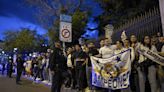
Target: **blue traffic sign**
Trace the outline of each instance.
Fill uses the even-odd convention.
[[[65,22],[72,22],[72,17],[68,15],[61,14],[60,17],[60,21]]]

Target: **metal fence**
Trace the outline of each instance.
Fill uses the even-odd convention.
[[[156,35],[158,31],[159,32],[162,33],[162,28],[160,13],[159,8],[155,8],[151,10],[150,9],[147,13],[146,11],[145,13],[135,17],[119,27],[114,29],[113,35],[112,36],[113,42],[117,42],[116,41],[121,39],[121,34],[124,30],[125,31],[127,36],[130,37],[130,35],[134,34],[135,35],[136,35],[139,41],[141,41],[145,35],[150,35],[148,36]]]

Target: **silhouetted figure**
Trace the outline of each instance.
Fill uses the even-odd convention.
[[[7,67],[7,76],[10,78],[12,78],[13,66],[13,59],[10,57],[9,56]]]
[[[17,66],[17,70],[16,83],[19,84],[20,84],[20,80],[21,76],[24,66],[23,67],[24,61],[21,56],[22,55],[18,55],[18,58],[16,60]]]
[[[66,70],[67,65],[66,64],[66,60],[63,54],[63,52],[61,48],[60,42],[55,42],[55,50],[54,48],[53,52],[51,56],[50,63],[50,69],[53,76],[52,84],[51,88],[51,92],[60,92],[61,87],[64,81],[64,76],[65,78],[64,73],[65,73],[67,69]]]

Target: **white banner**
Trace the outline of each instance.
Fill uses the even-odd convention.
[[[161,56],[157,54],[157,53],[145,48],[141,48],[143,49],[138,49],[138,52],[151,60],[163,66],[164,66],[164,57]]]
[[[131,65],[130,54],[131,50],[129,49],[127,50],[122,52],[107,59],[97,58],[92,56],[91,58],[92,64],[92,85],[99,87],[113,89],[113,90],[117,89],[121,89],[126,88],[129,86],[129,77],[131,69]]]

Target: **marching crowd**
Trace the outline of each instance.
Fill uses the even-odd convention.
[[[22,71],[25,71],[24,74],[29,77],[32,77],[35,82],[39,79],[41,79],[39,80],[48,82],[51,86],[51,92],[60,92],[62,85],[63,85],[68,88],[75,89],[84,92],[87,86],[91,90],[93,90],[103,92],[164,92],[164,67],[154,62],[150,59],[143,55],[139,53],[138,54],[138,49],[141,48],[146,48],[154,52],[159,54],[160,56],[164,57],[164,37],[160,36],[144,36],[143,41],[139,42],[136,37],[135,35],[131,35],[129,39],[127,38],[123,40],[117,41],[114,43],[112,43],[112,39],[106,38],[100,40],[98,45],[93,41],[87,41],[86,43],[82,44],[77,44],[66,48],[66,51],[62,49],[61,44],[60,42],[55,42],[54,47],[54,49],[48,49],[46,53],[41,53],[35,57],[29,56],[25,58],[22,58],[22,56],[18,54],[17,57],[16,62],[13,62],[13,58],[10,57],[8,61],[6,69],[7,69],[7,75],[12,78],[13,67],[11,66],[16,65],[17,69],[17,74],[16,83],[20,85],[20,78]],[[112,56],[126,49],[131,49],[131,63],[132,61],[131,68],[130,81],[130,85],[127,89],[114,90],[97,87],[92,85],[92,64],[89,56],[93,56],[101,58],[107,58]],[[3,67],[1,72],[4,72],[5,67],[4,62],[3,64],[1,59],[1,63]]]

